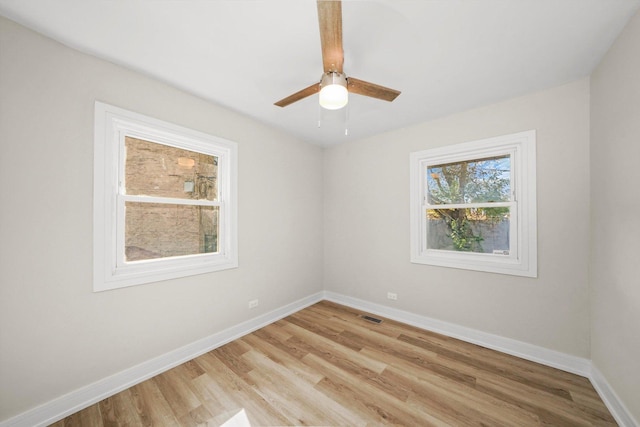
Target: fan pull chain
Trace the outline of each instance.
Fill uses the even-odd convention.
[[[343,108],[344,112],[344,135],[347,136],[349,135],[349,126],[350,112],[350,108],[348,104]],[[318,105],[318,111],[317,128],[321,128],[322,124],[322,120],[324,116],[324,114],[326,114],[323,110],[325,109]]]
[[[348,136],[348,131],[349,131],[348,127],[350,115],[349,112],[350,112],[350,108],[349,104],[347,104],[345,110],[345,136]]]

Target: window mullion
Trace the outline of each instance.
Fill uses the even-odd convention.
[[[121,198],[126,202],[156,203],[167,204],[189,205],[196,206],[221,206],[220,201],[201,200],[195,199],[185,199],[165,197],[150,196],[130,195],[121,195]]]
[[[504,207],[510,207],[514,206],[515,202],[485,202],[481,203],[473,203],[451,204],[442,204],[434,205],[425,203],[424,207],[427,209],[466,209],[481,208]]]

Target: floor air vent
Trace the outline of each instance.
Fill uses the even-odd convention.
[[[365,315],[362,316],[362,318],[373,323],[380,324],[382,321],[382,319],[380,319]]]

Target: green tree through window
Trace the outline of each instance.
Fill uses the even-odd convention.
[[[509,207],[491,207],[491,203],[509,202],[511,198],[511,158],[508,154],[496,157],[485,158],[431,166],[426,168],[427,192],[427,201],[431,208],[427,210],[427,218],[433,230],[429,247],[435,249],[452,249],[457,251],[478,252],[509,251],[507,238],[506,247],[495,248],[495,246],[485,249],[482,244],[488,232],[498,224],[509,221]],[[438,224],[444,224],[447,230],[445,239],[438,230]]]

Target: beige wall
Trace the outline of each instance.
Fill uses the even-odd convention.
[[[591,310],[591,352],[593,363],[599,369],[638,422],[640,422],[640,212],[640,12],[630,22],[593,74],[591,80],[591,199],[592,227]]]
[[[0,421],[129,367],[322,290],[322,181],[322,149],[299,141],[242,116],[141,75],[65,47],[0,17],[0,258]],[[237,142],[239,147],[239,265],[237,269],[99,293],[92,293],[92,237],[93,113],[95,99]],[[248,300],[258,298],[261,306],[249,312]]]
[[[570,84],[359,141],[334,147],[325,151],[325,289],[510,338],[581,357],[589,357],[588,280],[589,236],[589,82],[585,79]],[[414,264],[409,263],[409,154],[414,151],[528,130],[537,129],[538,275],[535,279]],[[398,294],[397,302],[386,299],[388,290]]]

